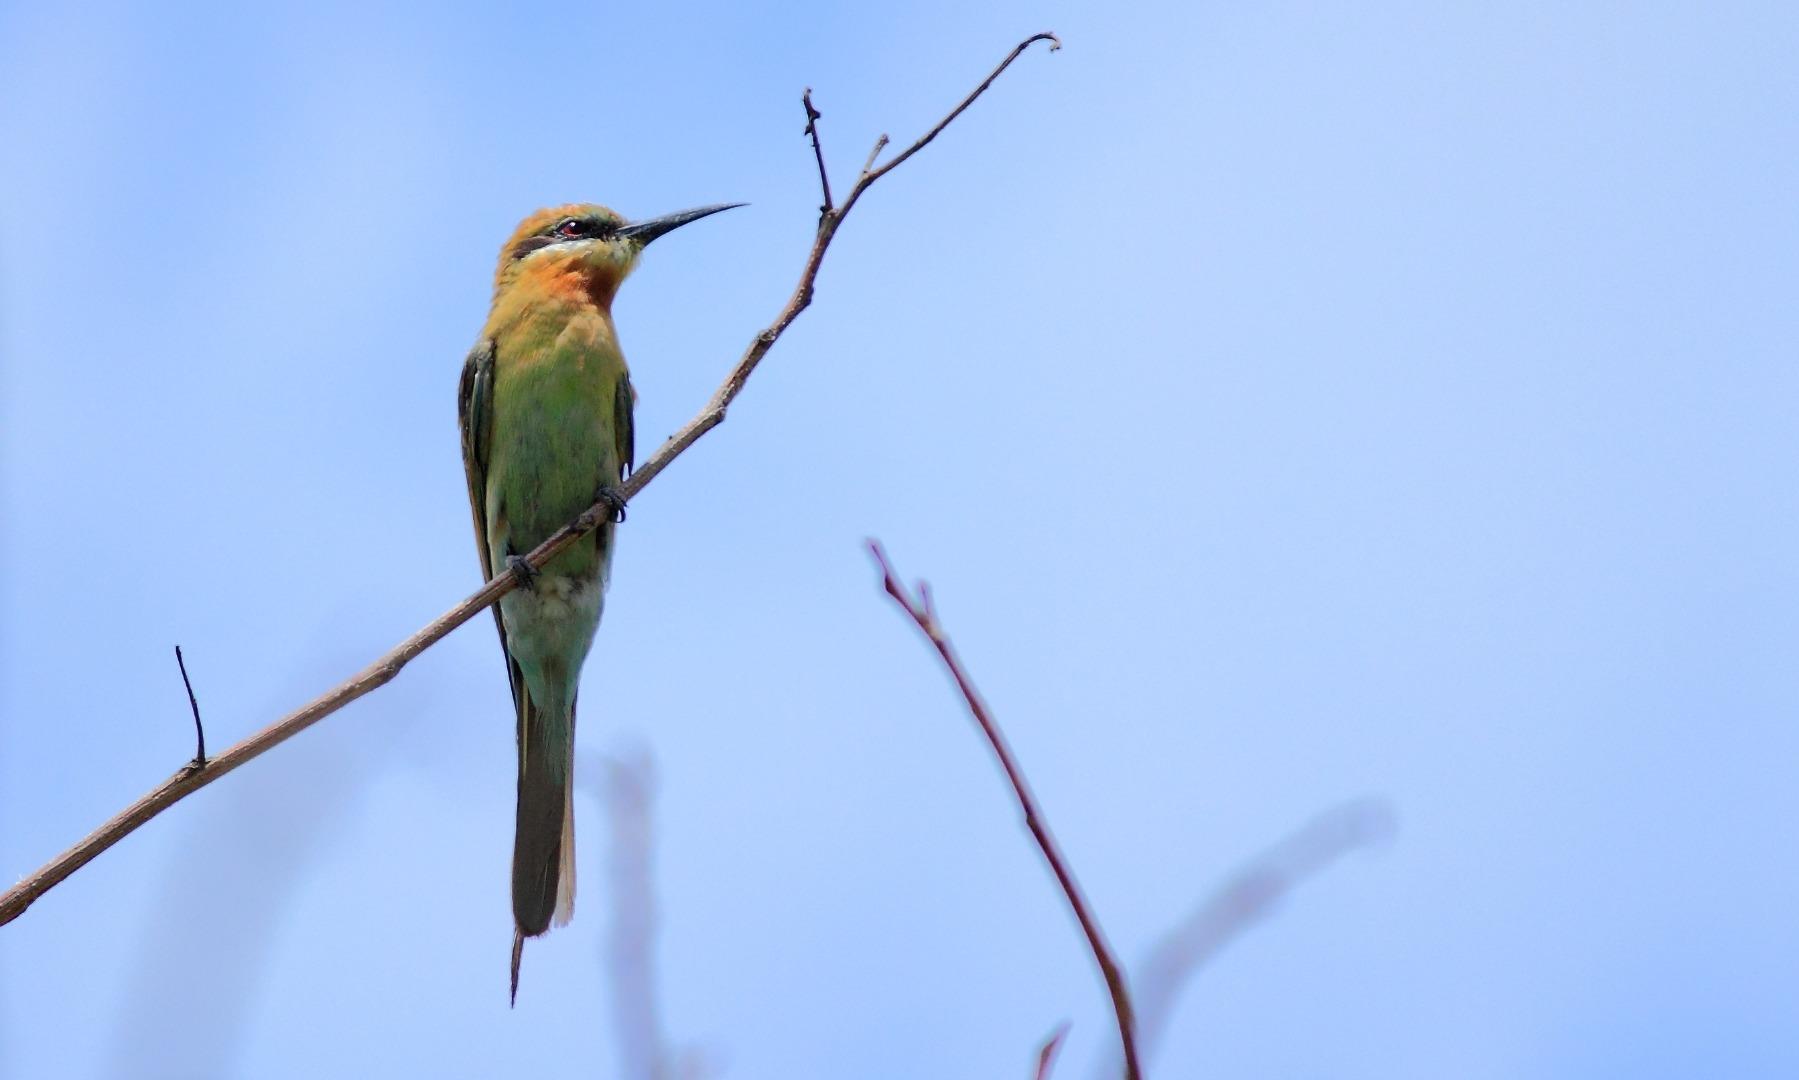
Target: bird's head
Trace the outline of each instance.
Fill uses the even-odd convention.
[[[523,221],[503,247],[495,279],[496,298],[516,284],[530,283],[556,292],[581,291],[595,302],[608,305],[620,282],[629,274],[642,250],[653,240],[687,223],[742,204],[724,204],[692,209],[632,224],[606,207],[594,204],[572,204],[538,210]]]

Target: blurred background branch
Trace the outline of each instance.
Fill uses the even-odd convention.
[[[610,908],[604,956],[618,1050],[618,1076],[626,1080],[703,1080],[715,1073],[699,1050],[671,1048],[665,1032],[655,957],[658,924],[654,866],[655,856],[654,806],[658,781],[649,752],[639,747],[615,755],[583,754],[576,781],[602,802],[609,831],[609,854],[606,895]]]
[[[1395,816],[1385,800],[1363,797],[1328,809],[1239,869],[1148,951],[1139,967],[1135,981],[1139,1045],[1146,1058],[1153,1056],[1167,1031],[1176,1000],[1196,972],[1245,931],[1268,916],[1293,888],[1350,852],[1387,842],[1395,830]],[[1120,1065],[1115,1056],[1107,1056],[1094,1071],[1095,1080],[1117,1077]]]

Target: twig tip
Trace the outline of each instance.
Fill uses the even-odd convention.
[[[827,169],[823,156],[817,124],[822,114],[814,105],[811,98],[811,89],[808,85],[804,90],[802,96],[802,103],[807,116],[807,123],[803,133],[809,138],[814,152],[820,180],[823,201],[820,207],[821,227],[825,218],[833,212],[834,206]]]
[[[205,749],[204,733],[199,706],[186,669],[183,653],[180,644],[175,644],[174,650],[180,672],[189,702],[196,730],[196,754],[188,766],[189,770],[204,768],[207,763],[207,757]]]
[[[1037,1058],[1035,1080],[1047,1080],[1054,1059],[1071,1026],[1069,1021],[1063,1021],[1054,1028],[1041,1045]]]

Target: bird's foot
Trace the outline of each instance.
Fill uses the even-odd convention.
[[[506,557],[505,564],[507,568],[517,581],[520,587],[529,589],[539,577],[540,571],[529,564],[523,556],[514,554]]]
[[[615,523],[624,523],[627,516],[626,509],[627,505],[624,497],[616,488],[609,486],[602,486],[596,492],[595,496],[596,502],[604,503],[611,511],[611,520]]]

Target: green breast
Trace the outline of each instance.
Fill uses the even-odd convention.
[[[505,523],[506,540],[493,536],[496,546],[509,540],[513,552],[525,553],[592,504],[601,485],[616,485],[621,476],[620,431],[630,420],[617,412],[631,398],[618,392],[627,371],[609,320],[601,313],[593,312],[565,320],[535,320],[498,339],[495,356],[494,412],[488,478],[489,513]],[[599,552],[597,545],[579,544],[546,567],[547,572],[585,576],[593,572]]]

